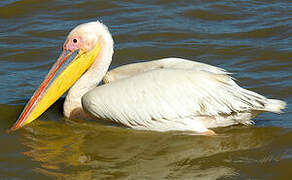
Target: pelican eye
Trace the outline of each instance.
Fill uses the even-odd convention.
[[[77,43],[77,39],[73,39],[73,42],[76,43]]]

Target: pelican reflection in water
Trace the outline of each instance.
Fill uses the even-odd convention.
[[[274,158],[283,153],[283,146],[278,145],[285,143],[289,145],[291,134],[285,137],[285,141],[280,143],[278,140],[284,129],[277,127],[270,127],[244,128],[235,126],[226,128],[217,128],[216,131],[219,134],[215,137],[206,136],[200,137],[187,135],[175,132],[163,133],[139,131],[134,131],[124,128],[113,128],[95,123],[93,121],[73,122],[69,124],[63,123],[55,123],[51,121],[39,121],[37,128],[27,128],[21,134],[21,142],[26,146],[28,151],[23,153],[34,161],[39,162],[33,170],[55,179],[157,179],[164,179],[167,177],[175,177],[172,179],[217,179],[221,177],[232,177],[240,172],[242,174],[247,174],[251,173],[249,166],[257,168],[262,166],[264,162],[272,166],[277,162],[273,161],[266,161]]]
[[[280,100],[270,99],[251,91],[242,88],[237,85],[225,70],[206,64],[178,58],[169,58],[141,63],[131,64],[119,67],[107,73],[112,60],[114,43],[108,27],[97,21],[79,25],[70,32],[63,46],[63,51],[56,63],[52,67],[45,79],[25,107],[19,118],[11,130],[15,130],[31,122],[37,118],[71,87],[64,103],[64,115],[68,118],[87,119],[91,118],[108,120],[131,128],[138,129],[160,131],[190,131],[201,134],[215,134],[210,128],[223,127],[238,124],[253,124],[252,118],[265,111],[280,113],[286,104]],[[97,86],[103,79],[104,85]]]

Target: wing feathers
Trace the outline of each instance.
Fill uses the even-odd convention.
[[[215,74],[224,74],[222,75],[231,74],[222,69],[217,67],[202,63],[184,59],[178,58],[164,58],[164,59],[149,61],[124,65],[114,69],[109,72],[104,76],[103,81],[104,84],[112,82],[121,79],[126,78],[137,75],[138,74],[143,73],[157,69],[178,69],[185,70],[202,71],[211,72]]]
[[[119,67],[107,73],[104,79],[105,85],[99,86],[82,97],[82,102],[83,108],[98,118],[110,119],[127,126],[139,129],[166,130],[183,130],[206,131],[202,126],[211,127],[225,126],[238,123],[249,124],[253,123],[250,119],[262,111],[281,112],[281,109],[285,108],[286,103],[279,100],[268,99],[263,96],[251,91],[242,88],[237,85],[225,70],[217,67],[197,62],[176,58],[168,58],[159,60],[141,63],[131,64]]]
[[[173,69],[155,69],[126,78],[107,84],[98,87],[86,94],[82,99],[83,105],[86,110],[98,117],[107,118],[131,127],[136,125],[149,126],[157,121],[164,120],[175,120],[188,117],[201,116],[216,116],[224,114],[229,115],[234,112],[245,112],[255,110],[264,110],[268,100],[264,97],[256,93],[241,88],[226,74],[217,74],[206,71]],[[278,108],[269,108],[273,110]]]

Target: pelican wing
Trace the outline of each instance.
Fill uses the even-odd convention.
[[[229,115],[234,112],[244,112],[254,110],[263,110],[265,105],[268,100],[264,97],[256,93],[241,88],[225,73],[217,74],[209,71],[199,70],[165,69],[155,69],[149,71],[125,78],[97,87],[83,96],[82,101],[83,108],[90,113],[98,118],[109,119],[130,127],[141,126],[153,126],[159,122],[166,121],[178,121],[182,119],[203,116],[208,116]],[[166,124],[165,122],[160,124]]]
[[[204,71],[211,72],[217,74],[230,74],[223,69],[210,65],[203,63],[193,61],[180,58],[165,58],[163,59],[136,63],[124,65],[107,72],[103,79],[103,83],[109,83],[120,79],[127,78],[131,76],[134,76],[140,73],[145,73],[145,72],[157,69],[180,69],[185,70]]]

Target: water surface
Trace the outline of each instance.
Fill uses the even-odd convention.
[[[0,2],[0,153],[0,178],[8,179],[169,179],[288,179],[292,174],[292,113],[291,109],[292,93],[292,4],[288,1],[226,1],[218,0],[196,1],[152,0],[136,2],[132,1],[66,1],[8,0]],[[219,135],[215,137],[192,136],[185,133],[168,132],[162,133],[134,130],[107,126],[94,122],[64,119],[62,115],[62,99],[37,120],[11,135],[4,132],[13,125],[25,104],[38,86],[58,56],[67,33],[78,24],[99,19],[109,27],[115,42],[115,52],[111,68],[125,64],[167,57],[180,57],[211,64],[221,67],[231,72],[241,86],[260,93],[268,97],[285,100],[288,105],[285,113],[280,115],[265,113],[255,119],[256,125],[251,127],[239,126],[215,129]]]

